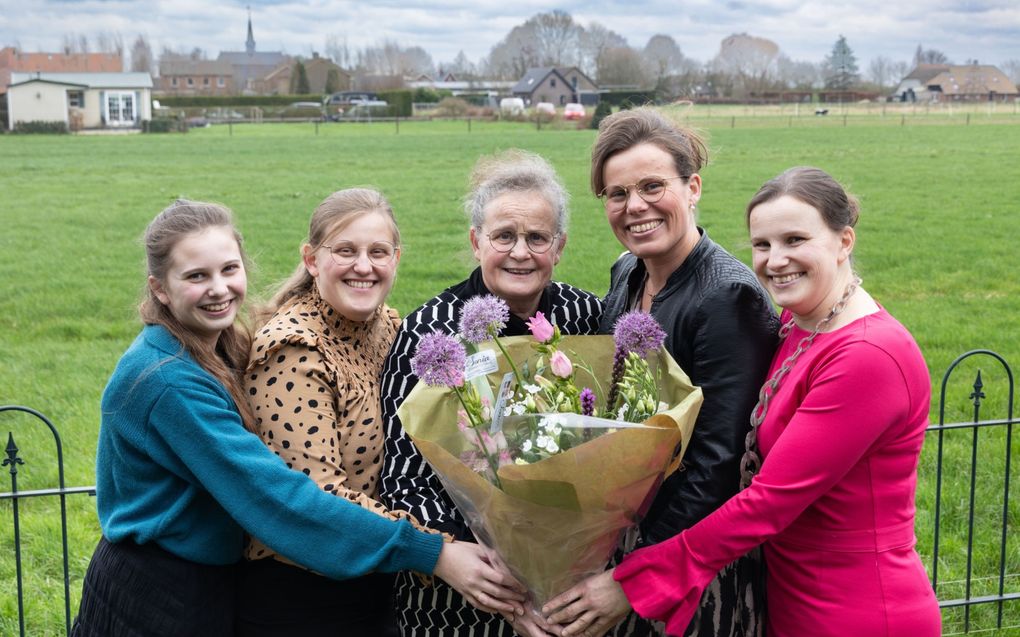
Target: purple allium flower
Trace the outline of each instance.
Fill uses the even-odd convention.
[[[469,342],[478,343],[490,340],[505,327],[509,319],[509,307],[504,300],[492,295],[486,295],[471,298],[464,305],[459,325],[459,331],[462,337]]]
[[[627,353],[633,352],[644,358],[650,353],[658,349],[664,343],[665,333],[657,322],[649,313],[640,311],[632,311],[623,315],[617,320],[614,330],[614,339],[617,349]]]
[[[428,385],[436,386],[457,387],[463,385],[463,373],[465,365],[466,353],[464,346],[453,336],[439,332],[433,332],[422,338],[411,361],[412,372]]]
[[[579,398],[580,402],[582,415],[590,416],[594,414],[596,397],[593,391],[590,388],[586,387],[581,390]]]

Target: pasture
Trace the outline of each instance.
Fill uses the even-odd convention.
[[[217,126],[181,134],[114,136],[0,136],[0,283],[0,404],[21,404],[40,410],[54,421],[62,435],[67,485],[93,485],[99,398],[110,371],[139,328],[134,308],[143,286],[143,256],[139,238],[148,220],[177,196],[222,202],[234,210],[255,264],[248,289],[257,297],[293,270],[312,209],[331,191],[359,184],[379,187],[393,203],[405,246],[390,304],[405,314],[473,268],[461,203],[471,166],[480,155],[517,146],[538,152],[554,163],[572,196],[568,246],[555,276],[601,294],[607,289],[609,267],[621,250],[587,186],[592,131],[499,122],[438,121],[359,124],[277,124]],[[1020,279],[1015,244],[1020,234],[1020,117],[1004,108],[991,120],[964,126],[958,118],[937,126],[905,125],[875,113],[858,115],[847,125],[836,120],[793,126],[790,113],[736,120],[736,114],[685,117],[708,132],[711,163],[702,173],[705,193],[699,204],[699,222],[717,242],[749,263],[743,208],[762,182],[792,165],[815,165],[832,173],[862,200],[855,262],[867,289],[913,332],[929,364],[936,402],[943,372],[958,354],[977,347],[995,350],[1014,366],[1020,366]],[[36,498],[22,503],[29,634],[62,634],[58,505]],[[0,434],[12,429],[27,463],[18,468],[18,490],[56,486],[52,444],[25,417],[3,414]],[[82,576],[100,533],[91,497],[69,497],[72,613],[77,606]],[[8,500],[0,505],[0,635],[17,633],[11,506]],[[918,548],[930,565],[934,462],[930,439],[920,469]],[[980,495],[993,500],[1001,489],[1003,435],[992,434],[982,440]],[[985,370],[986,417],[1005,418],[1006,399],[1001,371]],[[968,420],[971,408],[966,400],[974,369],[955,380],[946,421]],[[939,580],[963,577],[962,543],[944,545]],[[993,527],[974,546],[976,565],[998,561],[998,540]],[[951,483],[943,516],[963,516],[967,485]],[[1008,573],[1020,574],[1020,539],[1008,542]],[[1015,478],[1010,501],[1010,525],[1020,528],[1020,499]],[[947,466],[947,482],[967,467],[962,451]],[[1007,625],[1020,625],[1020,601],[1005,605]],[[959,628],[956,610],[945,611],[947,633]],[[1020,590],[1020,576],[1012,575],[1012,590]],[[987,628],[988,613],[973,611]],[[959,587],[938,594],[960,596]],[[981,511],[996,516],[994,504]],[[6,475],[0,491],[10,490]]]

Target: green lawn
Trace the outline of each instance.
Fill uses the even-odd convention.
[[[555,165],[573,196],[568,247],[556,277],[604,294],[610,265],[620,250],[587,186],[592,131],[507,123],[455,121],[360,124],[278,124],[221,126],[172,135],[128,136],[0,136],[0,282],[0,404],[24,404],[48,414],[62,433],[68,485],[92,484],[99,397],[116,360],[139,329],[134,310],[143,282],[141,231],[154,215],[176,196],[219,201],[234,209],[256,264],[251,290],[263,291],[292,271],[312,208],[331,191],[355,185],[375,185],[391,198],[406,245],[390,304],[405,312],[463,276],[473,266],[461,204],[471,166],[479,155],[517,146],[541,153]],[[1016,162],[1020,119],[1005,109],[965,124],[958,112],[931,126],[876,113],[849,113],[846,127],[840,117],[792,119],[788,112],[746,114],[717,110],[687,116],[709,132],[712,163],[705,171],[699,218],[714,239],[746,261],[750,258],[742,207],[763,181],[792,165],[814,164],[832,173],[862,198],[863,212],[858,228],[857,265],[867,289],[914,333],[928,361],[937,395],[943,372],[957,355],[974,347],[996,350],[1014,365],[1020,364],[1020,279],[1014,242],[1020,235],[1020,172]],[[30,634],[58,634],[62,629],[57,504],[36,499],[22,501]],[[964,576],[970,433],[948,435],[939,580],[957,580]],[[985,577],[998,561],[997,517],[1001,512],[1004,436],[990,431],[981,433],[978,494],[993,503],[979,508],[975,574]],[[55,485],[51,447],[26,417],[3,415],[0,434],[12,429],[27,463],[19,468],[19,490]],[[77,604],[81,577],[99,533],[91,498],[71,496],[72,613]],[[2,503],[0,515],[0,635],[17,633],[10,502]],[[931,437],[922,459],[918,533],[922,555],[931,556],[936,444]],[[985,418],[1005,418],[1004,373],[982,362]],[[967,399],[977,366],[970,364],[955,382],[946,421],[966,420],[973,414]],[[1009,517],[1014,531],[1020,521],[1017,463],[1014,459]],[[1020,541],[1010,538],[1007,571],[1020,574]],[[1006,624],[1020,624],[1020,602],[1005,606]],[[960,629],[956,610],[946,612],[947,632]],[[987,609],[976,609],[979,627],[989,627]],[[951,585],[938,591],[943,598],[963,593]],[[982,580],[979,595],[992,592]],[[1020,591],[1016,575],[1010,588]]]

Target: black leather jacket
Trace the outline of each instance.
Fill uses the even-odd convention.
[[[702,228],[699,243],[653,299],[650,311],[666,332],[665,346],[695,385],[702,387],[704,399],[682,467],[664,482],[641,526],[640,544],[654,544],[667,539],[705,517],[739,490],[739,460],[743,453],[749,418],[777,345],[778,319],[768,296],[749,268],[710,239]],[[617,318],[628,310],[633,293],[641,286],[646,271],[643,262],[627,252],[612,267],[610,289],[604,301],[604,312],[599,332],[611,333]]]

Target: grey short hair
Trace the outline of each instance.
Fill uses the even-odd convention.
[[[568,204],[569,196],[554,168],[541,156],[524,150],[512,149],[503,152],[482,157],[476,163],[471,175],[469,192],[464,201],[464,207],[473,228],[480,228],[485,220],[485,209],[494,200],[507,193],[535,191],[545,198],[554,212],[556,232],[562,233],[566,231],[569,219]]]

